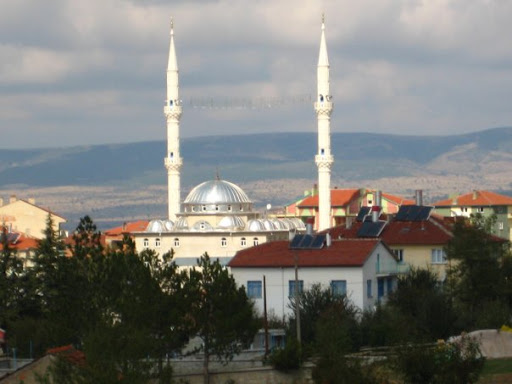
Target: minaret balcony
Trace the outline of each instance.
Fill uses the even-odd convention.
[[[166,116],[171,115],[178,115],[178,116],[182,114],[182,107],[178,105],[175,105],[171,106],[168,105],[164,106],[164,113]]]
[[[334,157],[331,155],[316,155],[315,158],[315,162],[317,165],[318,166],[330,166],[334,161]]]
[[[164,158],[164,164],[167,169],[175,169],[179,170],[181,167],[183,163],[183,159],[180,157],[168,157]]]
[[[333,108],[333,103],[329,101],[324,101],[322,102],[316,102],[314,103],[314,107],[316,110],[321,109],[327,109],[332,110]]]

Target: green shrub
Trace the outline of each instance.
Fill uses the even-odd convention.
[[[301,367],[302,357],[301,346],[295,338],[291,337],[287,339],[286,345],[283,349],[279,348],[274,349],[269,357],[269,361],[272,366],[276,369],[282,371],[287,371],[297,369]]]

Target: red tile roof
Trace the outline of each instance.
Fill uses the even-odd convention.
[[[462,195],[460,195],[453,199],[447,199],[436,202],[432,204],[437,207],[444,206],[478,206],[501,205],[512,205],[512,197],[507,196],[484,190],[478,190]]]
[[[398,205],[414,205],[415,203],[415,201],[410,199],[406,199],[402,197],[386,193],[382,193],[382,197]]]
[[[11,243],[10,244],[11,249],[18,251],[24,251],[37,248],[37,247],[39,243],[37,239],[30,237],[27,236],[22,233],[16,233],[20,236],[17,237],[15,242]],[[3,250],[3,246],[4,245],[0,244],[0,250]]]
[[[260,268],[295,267],[295,255],[298,259],[298,266],[303,267],[351,267],[362,266],[375,248],[381,241],[377,239],[345,239],[332,242],[331,246],[317,249],[290,250],[288,241],[277,241],[269,242],[237,252],[228,265],[232,268]]]
[[[149,220],[137,220],[139,221],[129,222],[125,223],[125,225],[116,227],[109,229],[105,230],[104,233],[107,236],[116,236],[121,235],[125,233],[130,233],[135,232],[144,231],[149,223]]]
[[[353,200],[359,196],[359,189],[331,189],[331,206],[345,206],[349,204]],[[319,195],[311,196],[304,199],[298,206],[302,208],[303,207],[318,207],[319,203]]]

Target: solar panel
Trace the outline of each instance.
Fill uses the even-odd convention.
[[[7,241],[12,244],[15,244],[19,238],[20,236],[20,234],[18,233],[7,233]]]
[[[364,220],[365,216],[367,216],[370,212],[371,208],[369,207],[361,207],[357,216],[356,220],[361,222],[362,221]]]
[[[313,240],[313,241],[310,247],[316,249],[318,249],[322,248],[324,244],[326,239],[326,235],[317,235]]]
[[[326,235],[318,235],[314,236],[305,234],[306,235],[295,235],[295,236],[290,243],[289,248],[292,249],[318,249],[322,248],[325,242]]]
[[[289,248],[295,249],[293,248],[298,248],[302,240],[303,235],[295,235],[290,243]]]
[[[400,207],[395,217],[395,220],[400,221],[405,221],[409,210],[408,206],[400,206]]]
[[[311,235],[303,235],[303,239],[300,245],[301,248],[310,248],[311,245],[314,239],[315,238]]]
[[[369,221],[364,221],[357,233],[358,238],[359,237],[378,237],[382,231],[386,223],[386,221],[379,221],[375,222]]]
[[[428,219],[434,207],[426,206],[408,205],[410,206],[401,206],[398,212],[395,217],[395,220],[400,221],[423,221]]]
[[[416,205],[411,205],[407,216],[407,220],[410,221],[416,221],[419,213],[421,209],[421,207]]]
[[[428,206],[423,206],[419,216],[418,220],[428,220],[428,219],[430,216],[431,212],[432,212],[434,207]]]

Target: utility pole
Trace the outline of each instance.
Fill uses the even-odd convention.
[[[297,340],[300,345],[301,343],[301,335],[300,312],[300,298],[299,291],[298,268],[298,251],[294,250],[295,272],[295,287],[294,291],[295,309],[296,322],[297,334]]]
[[[267,357],[269,353],[268,329],[267,306],[266,283],[266,278],[264,274],[263,277],[263,286],[264,306],[264,323],[265,343],[265,357]]]

